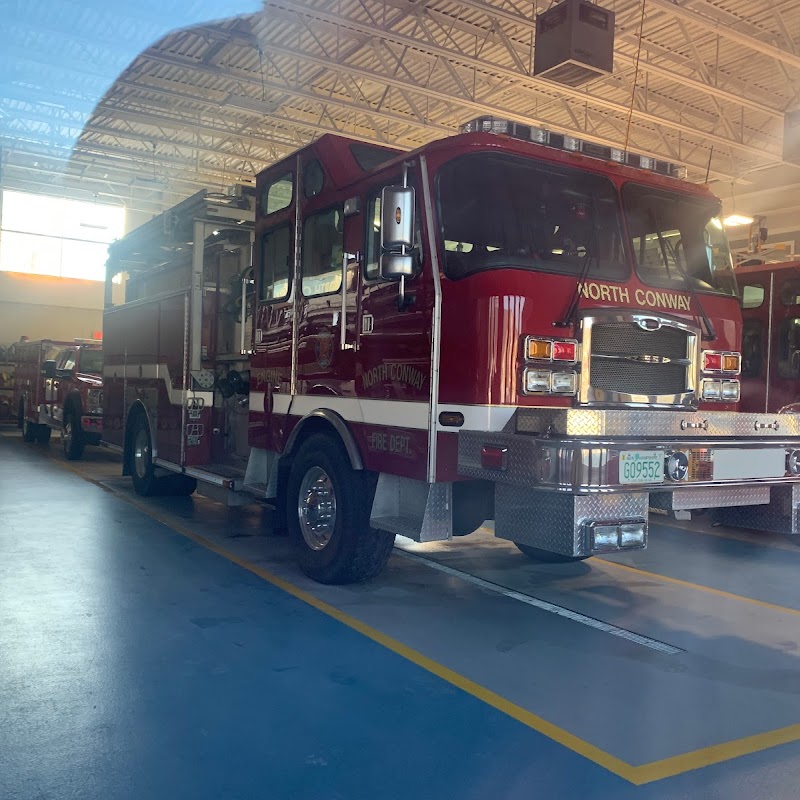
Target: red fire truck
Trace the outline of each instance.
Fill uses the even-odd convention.
[[[23,430],[23,438],[27,441],[49,442],[52,429],[60,431],[65,456],[72,461],[82,456],[85,445],[99,445],[102,434],[102,341],[77,339],[69,343],[46,340],[17,344],[17,365],[15,374],[16,394],[18,398],[18,424]]]
[[[777,412],[800,402],[800,261],[755,265],[737,268],[736,273],[740,288],[743,319],[742,410],[757,412]]]
[[[246,193],[229,200],[202,192],[111,246],[107,281],[126,272],[126,302],[105,312],[105,436],[124,452],[124,468],[140,493],[193,490],[195,479],[235,500],[247,495],[272,502],[284,516],[302,570],[321,582],[368,579],[384,567],[396,534],[424,542],[466,535],[491,519],[495,532],[534,558],[559,561],[646,546],[648,509],[734,508],[749,526],[796,531],[793,512],[800,500],[800,424],[792,417],[738,413],[741,319],[730,255],[716,200],[705,187],[681,181],[671,165],[533,128],[482,118],[461,134],[404,154],[329,134],[257,175],[253,267],[249,269],[251,202]]]

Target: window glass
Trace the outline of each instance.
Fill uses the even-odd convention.
[[[760,307],[763,303],[765,295],[765,291],[764,286],[757,284],[748,284],[741,287],[741,304],[743,309],[752,309]]]
[[[340,206],[311,216],[305,220],[303,232],[302,291],[305,296],[313,296],[337,292],[341,287],[343,251],[343,211]]]
[[[265,187],[262,194],[262,214],[268,215],[286,208],[291,204],[293,193],[293,174],[287,173]]]
[[[318,160],[314,159],[305,165],[303,171],[303,189],[305,197],[312,197],[317,195],[322,189],[324,185],[324,174],[321,166]]]
[[[101,375],[103,367],[103,350],[81,350],[79,367],[81,372],[96,373]]]
[[[483,153],[456,159],[442,167],[438,184],[446,274],[452,278],[461,278],[487,269],[510,268],[622,279],[628,274],[622,243],[619,206],[614,185],[602,176],[548,165],[528,158]]]
[[[693,197],[634,184],[628,184],[623,187],[623,196],[634,255],[640,277],[649,285],[677,289],[686,289],[689,280],[693,289],[703,291],[715,291],[736,296],[736,288],[730,251],[722,222],[718,219],[719,203],[714,200]]]
[[[56,366],[58,370],[70,371],[75,368],[76,358],[76,351],[72,350],[63,352]]]
[[[263,236],[261,244],[261,261],[259,279],[259,300],[268,302],[287,298],[290,290],[292,241],[290,225],[285,225],[267,232]]]
[[[744,321],[743,330],[742,361],[742,377],[751,378],[760,376],[763,360],[763,327],[760,321],[750,319]]]
[[[781,303],[786,306],[800,305],[800,280],[788,280],[782,286],[780,292]]]
[[[367,229],[366,234],[366,243],[365,276],[366,280],[375,280],[379,278],[379,264],[381,248],[381,198],[379,194],[370,199],[368,206],[366,220]]]
[[[788,378],[795,378],[800,377],[800,317],[786,318],[781,324],[778,336],[778,369],[780,376]]]
[[[367,172],[372,170],[399,154],[397,151],[370,144],[357,142],[350,145],[350,150],[358,165],[363,171]]]

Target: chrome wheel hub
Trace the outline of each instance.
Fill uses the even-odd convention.
[[[143,429],[139,429],[136,434],[134,445],[134,468],[137,476],[142,479],[145,478],[150,461],[150,443],[147,431]]]
[[[321,467],[315,466],[309,469],[301,482],[298,497],[298,517],[301,531],[306,544],[312,549],[318,551],[327,546],[333,535],[336,519],[336,500],[333,484],[327,473]]]

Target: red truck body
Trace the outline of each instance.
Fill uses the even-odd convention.
[[[772,502],[797,501],[798,476],[787,467],[787,449],[800,446],[800,424],[777,428],[772,417],[738,414],[741,320],[732,265],[715,199],[706,188],[633,166],[627,155],[525,128],[525,140],[496,134],[495,122],[405,155],[328,135],[257,175],[252,275],[246,268],[245,243],[233,235],[251,225],[250,200],[225,203],[199,194],[111,247],[107,279],[125,271],[133,294],[105,313],[105,436],[121,449],[138,490],[148,494],[167,472],[202,481],[233,495],[271,499],[284,512],[303,570],[321,581],[367,578],[381,567],[396,533],[424,542],[465,534],[493,519],[496,533],[531,554],[569,559],[645,545],[649,506],[673,510],[748,506],[748,525],[769,524]],[[669,172],[669,166],[636,156],[635,163]]]
[[[736,271],[741,293],[743,321],[742,410],[758,412],[775,412],[800,402],[800,261],[739,267]]]
[[[18,360],[15,373],[15,383],[18,400],[18,423],[26,440],[48,442],[52,430],[60,431],[65,454],[70,459],[80,458],[85,445],[96,445],[100,443],[103,429],[102,404],[102,342],[98,340],[75,340],[71,342],[41,341],[20,343],[16,350]]]

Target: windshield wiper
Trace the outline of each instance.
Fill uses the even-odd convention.
[[[596,208],[596,198],[592,194],[592,234],[591,249],[586,249],[585,261],[578,275],[574,294],[566,311],[563,317],[553,322],[553,326],[559,328],[565,328],[571,326],[579,304],[581,290],[587,278],[592,262],[597,243],[597,236],[598,230]]]
[[[683,280],[685,287],[695,301],[702,320],[708,332],[702,335],[702,339],[706,341],[714,341],[717,337],[713,324],[705,311],[701,301],[691,281],[690,277],[684,269],[680,258],[673,248],[669,246],[662,234],[655,212],[652,208],[648,210],[651,222],[657,236],[665,267],[669,275],[669,264],[667,248],[670,247],[675,265]]]

